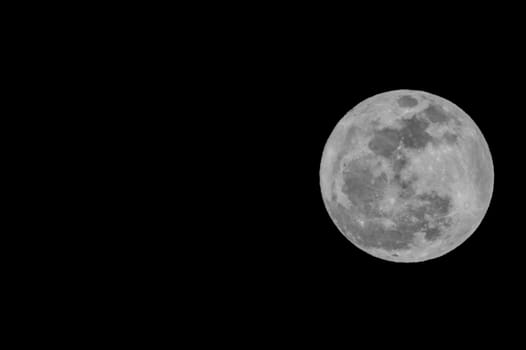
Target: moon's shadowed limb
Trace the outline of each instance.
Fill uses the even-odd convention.
[[[404,261],[419,261],[442,255],[467,237],[480,222],[490,200],[493,183],[492,162],[488,147],[476,125],[460,108],[441,98],[422,92],[404,91],[390,92],[373,97],[358,105],[343,119],[327,146],[321,172],[322,184],[326,206],[337,226],[354,244],[363,250],[389,260]],[[411,193],[401,191],[393,210],[399,213],[397,217],[384,213],[373,214],[358,210],[364,208],[352,202],[357,197],[346,198],[341,191],[342,180],[338,185],[338,180],[347,158],[374,152],[376,146],[368,147],[376,133],[394,133],[388,130],[400,130],[400,146],[382,155],[387,159],[392,152],[400,152],[407,158],[399,170],[396,165],[390,168],[384,165],[380,172],[388,173],[390,183],[396,184],[396,179],[409,181],[412,172],[418,180],[411,185],[414,193],[439,193],[442,198],[450,198],[455,205],[447,216],[448,220],[440,226],[426,226],[426,231],[419,231],[422,227],[407,220],[422,220],[422,216],[405,209],[414,206],[429,219],[434,214],[419,207],[414,198],[411,205],[403,204],[403,193]],[[396,97],[405,92],[417,97],[419,103],[415,108],[401,109],[392,104]],[[419,142],[418,133],[425,129],[432,136],[426,135]],[[403,125],[408,126],[413,120],[412,133],[403,131]],[[410,235],[403,236],[399,231],[405,227]],[[418,149],[418,155],[406,151],[412,148]],[[434,220],[437,225],[442,221]],[[391,145],[388,137],[387,146]]]

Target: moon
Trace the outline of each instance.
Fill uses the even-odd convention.
[[[355,246],[374,257],[397,262],[418,262],[440,257],[462,244],[471,235],[481,222],[490,203],[493,187],[493,164],[489,148],[480,130],[472,119],[455,104],[441,97],[423,91],[407,90],[397,90],[379,94],[367,99],[356,106],[341,119],[326,144],[321,164],[320,177],[324,203],[329,214],[339,231]]]

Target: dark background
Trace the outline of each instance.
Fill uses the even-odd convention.
[[[34,21],[24,8],[19,15],[32,25],[15,20],[5,34],[14,44],[5,70],[15,76],[4,97],[18,113],[5,113],[5,134],[7,154],[17,161],[4,167],[14,173],[5,187],[17,192],[15,204],[8,202],[18,231],[6,231],[6,237],[21,241],[18,250],[5,243],[5,251],[17,256],[6,265],[21,283],[10,283],[28,295],[22,303],[44,305],[43,320],[56,313],[54,298],[76,317],[85,317],[76,307],[91,308],[98,324],[105,320],[111,333],[122,318],[132,323],[157,322],[172,332],[178,319],[200,333],[191,341],[215,338],[207,334],[213,330],[238,337],[253,326],[265,334],[252,338],[252,342],[267,338],[267,328],[278,328],[286,333],[297,324],[342,320],[343,334],[359,338],[359,331],[348,326],[348,319],[376,332],[393,327],[400,316],[408,317],[402,339],[409,338],[422,313],[449,321],[497,313],[489,321],[496,324],[523,304],[523,151],[523,88],[522,19],[509,20],[509,14],[495,13],[492,3],[486,18],[477,13],[481,5],[454,21],[457,9],[432,19],[428,9],[411,18],[398,14],[384,21],[374,9],[364,11],[356,7],[341,11],[342,18],[322,15],[317,6],[286,9],[223,7],[216,9],[197,3],[195,9],[170,10],[120,6],[112,12],[107,8],[62,12],[48,8],[60,21],[34,8]],[[396,89],[423,90],[458,104],[476,123],[490,146],[496,179],[490,206],[476,232],[460,246],[440,258],[420,263],[393,263],[370,256],[354,246],[341,233],[324,206],[320,184],[320,166],[327,142],[338,122],[357,104],[374,95]],[[298,336],[307,340],[312,333],[298,326]],[[17,132],[6,124],[11,121],[21,125]],[[116,321],[105,316],[113,311]]]

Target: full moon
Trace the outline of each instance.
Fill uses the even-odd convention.
[[[358,248],[371,255],[386,260],[401,262],[418,262],[442,256],[464,242],[479,225],[489,205],[493,187],[493,164],[488,146],[480,130],[471,118],[455,104],[443,98],[423,91],[398,90],[379,94],[360,103],[343,117],[335,128],[326,145],[320,171],[320,176],[324,202],[330,216],[341,233]]]

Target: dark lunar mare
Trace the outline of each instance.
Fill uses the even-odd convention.
[[[368,146],[375,154],[389,159],[393,156],[398,147],[401,145],[409,149],[421,149],[434,139],[426,130],[430,123],[414,114],[411,118],[399,121],[403,125],[399,129],[388,127],[374,131],[374,134]]]
[[[341,190],[346,194],[351,203],[362,210],[364,214],[369,216],[377,214],[376,202],[381,198],[388,180],[386,174],[376,177],[373,176],[373,172],[367,164],[365,160],[359,159],[353,161],[344,169],[343,174],[344,183]]]
[[[410,108],[416,106],[418,102],[415,98],[412,97],[407,95],[402,95],[404,96],[399,97],[397,101],[399,106],[405,108]]]
[[[425,215],[429,215],[436,224],[443,224],[447,225],[451,223],[450,219],[445,216],[450,212],[452,205],[451,198],[448,196],[441,196],[433,192],[421,194],[414,198],[425,201],[425,205],[409,209],[407,213],[417,219],[416,222],[412,222],[411,225],[415,225],[415,230],[424,232],[426,239],[431,241],[439,237],[440,231],[435,226],[434,228],[429,226],[429,222],[425,220]]]
[[[432,122],[437,123],[443,123],[448,122],[451,118],[441,106],[434,104],[431,103],[423,112],[426,118]]]
[[[401,139],[402,143],[406,148],[411,149],[421,149],[425,147],[428,143],[432,141],[432,136],[425,131],[428,127],[430,123],[425,120],[420,118],[415,115],[409,119],[403,120],[403,126],[401,130]]]

